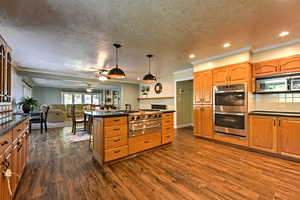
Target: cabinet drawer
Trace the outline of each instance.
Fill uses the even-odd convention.
[[[22,133],[24,129],[23,128],[23,123],[20,123],[20,124],[13,128],[13,140],[14,140],[19,137],[21,133]]]
[[[125,124],[127,124],[127,117],[112,117],[110,118],[104,118],[104,126],[106,127],[113,126],[117,126]]]
[[[12,141],[12,131],[7,132],[4,136],[0,136],[0,155],[11,145]]]
[[[162,122],[162,127],[165,128],[170,127],[168,128],[174,127],[174,120],[172,119],[163,119]]]
[[[108,150],[105,150],[104,160],[105,162],[113,160],[124,157],[128,155],[128,146],[126,145],[127,146],[123,146],[116,148]]]
[[[126,135],[127,137],[128,129],[127,125],[120,125],[122,126],[118,126],[106,127],[104,129],[104,135],[105,133],[104,137],[113,137],[117,136]]]
[[[126,135],[122,135],[120,136],[113,137],[107,138],[105,138],[105,142],[104,145],[105,149],[112,149],[118,147],[123,146],[128,144],[128,136]]]
[[[174,135],[174,128],[172,127],[163,127],[162,131],[162,135]]]
[[[173,119],[174,115],[174,113],[163,113],[162,116],[163,119]]]
[[[174,139],[174,135],[163,135],[162,138],[162,144],[164,144],[172,142]]]
[[[129,154],[130,154],[142,151],[161,145],[161,133],[151,133],[153,134],[149,134],[135,137],[131,138],[129,138]]]

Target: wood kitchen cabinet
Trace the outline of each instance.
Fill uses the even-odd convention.
[[[164,144],[170,143],[174,141],[175,137],[174,130],[174,113],[163,113],[162,116],[162,138],[161,143]]]
[[[299,133],[300,127],[300,118],[278,118],[278,152],[283,155],[294,157],[300,159],[300,131]]]
[[[194,135],[203,137],[208,138],[213,138],[212,119],[212,106],[210,105],[197,105],[195,106],[194,107]]]
[[[221,67],[213,69],[213,85],[222,85],[233,84],[246,83],[250,83],[250,64],[248,63],[238,63],[240,64],[235,64],[223,67]]]
[[[11,100],[11,71],[12,65],[11,50],[6,43],[2,37],[0,35],[0,102],[10,102]]]
[[[286,58],[280,59],[280,64],[279,69],[280,73],[285,73],[296,72],[300,72],[300,55],[294,55],[296,56],[291,56]]]
[[[204,70],[206,71],[202,71],[196,72],[194,74],[194,104],[211,104],[212,102],[212,71],[210,70]]]
[[[275,60],[265,61],[253,64],[253,76],[256,77],[272,75],[279,73],[279,60],[277,59]]]
[[[260,116],[252,115],[249,117],[250,125],[250,138],[249,143],[250,147],[261,150],[276,153],[277,151],[277,121],[278,121],[276,117],[268,116]]]

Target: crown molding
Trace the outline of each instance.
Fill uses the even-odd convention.
[[[186,69],[180,70],[173,72],[173,74],[177,74],[189,72],[193,73],[193,67],[189,68]]]
[[[291,45],[295,44],[300,43],[300,38],[295,38],[297,39],[293,39],[285,42],[283,42],[272,45],[267,46],[255,49],[252,50],[252,52],[255,53],[253,54],[262,52],[275,49]]]
[[[206,58],[191,62],[192,65],[196,65],[212,61],[214,60],[223,58],[234,55],[247,52],[251,52],[252,46],[249,46],[239,49],[228,52],[221,54],[213,56],[208,57]]]

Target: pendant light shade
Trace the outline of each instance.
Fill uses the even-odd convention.
[[[125,78],[125,74],[123,70],[119,68],[118,63],[118,49],[122,47],[121,46],[120,44],[113,44],[114,48],[115,46],[116,52],[116,67],[112,69],[109,71],[107,76],[110,78],[115,79],[120,79]]]
[[[150,66],[151,68],[150,63],[151,65],[150,60],[150,59],[154,56],[150,54],[145,57],[148,57],[149,61],[149,73],[144,76],[143,81],[147,83],[151,83],[156,82],[156,77],[152,74],[151,73]]]

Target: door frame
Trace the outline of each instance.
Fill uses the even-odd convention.
[[[174,94],[175,92],[174,97],[174,101],[176,114],[174,116],[174,128],[181,128],[189,126],[193,126],[193,123],[179,126],[177,126],[177,113],[178,115],[177,110],[177,82],[187,81],[192,80],[194,80],[193,74],[192,76],[184,78],[175,79],[174,82],[175,87]],[[194,99],[194,93],[193,91],[193,95],[192,99]]]

